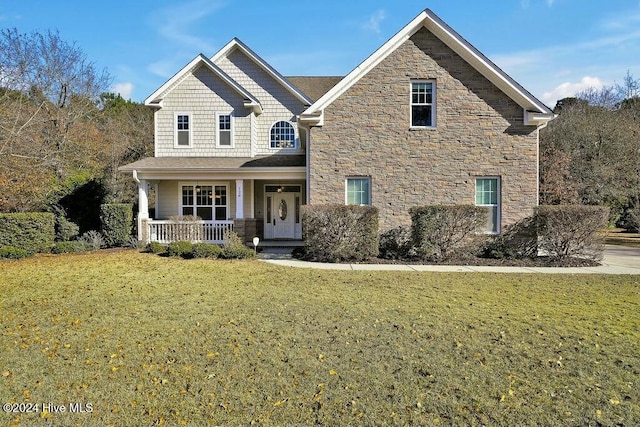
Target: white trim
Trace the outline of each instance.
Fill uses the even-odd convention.
[[[236,208],[235,219],[244,219],[245,215],[244,214],[244,181],[240,179],[241,180],[235,180],[236,194]]]
[[[193,114],[190,112],[174,112],[174,121],[173,125],[174,141],[174,148],[179,149],[185,149],[192,148],[193,144]],[[189,140],[187,145],[178,145],[178,132],[179,134],[178,126],[178,116],[188,116],[188,136]],[[179,131],[184,133],[184,130]]]
[[[216,148],[226,149],[230,149],[234,148],[235,144],[235,139],[234,137],[235,133],[235,129],[234,116],[233,112],[225,114],[221,113],[215,113],[215,130]],[[230,116],[230,145],[220,145],[220,135],[221,131],[219,126],[220,124],[219,120],[220,116]]]
[[[348,181],[356,179],[363,179],[367,180],[368,184],[368,192],[367,197],[368,199],[366,204],[360,204],[360,206],[372,206],[372,181],[371,176],[364,176],[354,175],[352,176],[346,176],[344,182],[345,186],[344,199],[344,204],[349,206],[348,199]]]
[[[237,49],[242,52],[274,79],[282,86],[304,104],[309,105],[313,102],[304,94],[296,88],[276,70],[265,61],[241,41],[237,38],[234,38],[209,59],[214,63],[218,62],[219,59],[227,56]]]
[[[227,203],[226,204],[226,216],[225,220],[231,219],[230,212],[231,205],[230,200],[230,186],[228,181],[196,181],[193,180],[189,181],[178,181],[178,210],[177,215],[182,217],[183,206],[184,208],[182,197],[182,186],[194,186],[194,205],[190,205],[193,207],[197,207],[196,202],[195,186],[213,186],[212,190],[215,198],[215,186],[224,186],[226,190]],[[212,221],[222,221],[215,219],[215,199],[212,205]],[[194,211],[194,216],[197,216],[197,211]]]
[[[296,186],[300,187],[300,192],[292,192],[286,194],[292,194],[294,202],[293,205],[295,210],[295,196],[300,198],[300,207],[303,205],[302,200],[304,200],[303,195],[304,188],[303,184],[295,183],[284,183],[280,181],[272,181],[264,184],[262,189],[263,199],[263,231],[265,239],[288,239],[283,237],[275,236],[275,227],[272,223],[275,218],[276,212],[275,206],[272,206],[272,221],[267,223],[268,218],[267,214],[268,208],[268,194],[280,194],[271,192],[267,193],[266,188],[270,186]],[[301,212],[297,212],[300,216],[300,222],[296,223],[294,218],[293,225],[294,233],[293,240],[297,240],[302,239],[302,219]],[[295,217],[295,211],[292,213]],[[272,196],[272,203],[274,200]]]
[[[316,126],[321,126],[323,121],[324,109],[332,103],[365,75],[418,31],[422,28],[426,28],[480,73],[522,107],[525,112],[529,111],[541,114],[537,118],[538,124],[553,119],[553,112],[492,62],[438,17],[430,9],[426,9],[415,18],[353,70],[335,86],[320,98],[301,114],[301,120]],[[522,117],[526,125],[533,123],[527,123],[526,117]]]
[[[502,180],[501,176],[493,176],[474,176],[474,205],[481,207],[497,207],[496,224],[496,231],[491,231],[485,230],[485,234],[497,235],[501,233],[501,228],[502,194],[501,190],[502,186]],[[477,181],[483,179],[495,179],[497,183],[497,189],[496,187],[497,195],[497,205],[489,204],[476,204],[477,192]]]
[[[436,105],[437,101],[436,92],[436,79],[411,79],[409,86],[409,128],[414,130],[427,129],[432,129],[436,128],[436,118],[437,116],[436,111],[437,107]],[[431,113],[431,126],[413,126],[413,83],[432,83],[432,92]],[[426,105],[424,104],[416,104],[419,105]]]

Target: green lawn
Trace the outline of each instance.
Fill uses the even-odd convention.
[[[328,271],[279,267],[256,261],[224,261],[172,259],[129,251],[59,256],[41,256],[16,262],[0,262],[0,403],[39,404],[39,413],[0,413],[0,425],[113,426],[150,425],[407,425],[459,425],[632,426],[640,420],[640,278],[633,276],[488,274]],[[66,406],[66,413],[42,412],[42,403]],[[69,413],[69,404],[91,405],[91,413]]]

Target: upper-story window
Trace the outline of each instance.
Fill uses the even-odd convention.
[[[218,130],[217,135],[217,145],[220,147],[233,147],[233,142],[232,115],[223,115],[221,114],[217,116],[217,126]]]
[[[435,127],[435,81],[429,80],[423,81],[413,81],[411,84],[411,128],[422,128]]]
[[[175,121],[175,127],[174,132],[175,136],[174,145],[177,147],[189,147],[191,144],[191,127],[192,127],[190,114],[180,113],[176,113],[174,123]]]
[[[274,124],[271,129],[270,134],[270,148],[275,149],[293,149],[296,145],[296,141],[294,128],[289,122],[283,121],[279,121]]]

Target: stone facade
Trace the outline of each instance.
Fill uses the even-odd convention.
[[[324,110],[324,126],[311,128],[310,137],[309,191],[311,204],[345,203],[345,178],[353,176],[370,176],[372,204],[380,209],[380,230],[411,223],[408,211],[413,206],[437,204],[475,204],[475,177],[499,177],[501,184],[501,223],[503,227],[529,215],[537,204],[538,184],[538,132],[536,127],[523,125],[523,109],[424,27],[358,81]],[[435,83],[436,128],[410,129],[410,102],[411,80],[432,79]]]

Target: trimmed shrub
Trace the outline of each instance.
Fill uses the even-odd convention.
[[[166,251],[169,256],[179,256],[185,258],[192,258],[193,244],[188,241],[176,241],[169,243]]]
[[[16,259],[14,260],[25,258],[30,255],[23,249],[12,246],[2,246],[0,249],[0,259]]]
[[[0,215],[0,246],[12,246],[23,250],[29,255],[41,252],[49,252],[54,245],[55,237],[55,218],[53,213],[4,213]]]
[[[125,203],[109,203],[100,206],[100,210],[101,230],[107,247],[128,246],[131,234],[133,219],[133,205]]]
[[[236,232],[232,231],[225,232],[222,248],[221,257],[227,259],[239,259],[252,258],[256,255],[254,251],[246,246]]]
[[[401,259],[409,257],[412,247],[411,232],[408,227],[399,227],[388,230],[380,234],[379,239],[379,257],[387,259]]]
[[[98,250],[106,246],[106,244],[102,234],[94,230],[85,232],[80,238],[79,241],[83,242],[87,246],[88,250],[95,251],[93,250]]]
[[[56,254],[86,252],[84,251],[90,250],[88,246],[85,242],[78,240],[74,241],[65,241],[57,242],[52,250],[52,252]]]
[[[79,226],[73,222],[70,221],[63,215],[56,216],[56,221],[55,228],[56,232],[55,239],[59,242],[70,241],[78,237],[79,233]]]
[[[524,219],[516,223],[506,227],[500,235],[492,236],[487,239],[482,250],[482,256],[486,258],[503,259],[512,259],[535,258],[538,252],[536,225],[535,217],[531,216]]]
[[[223,250],[219,245],[210,243],[203,243],[199,243],[193,244],[192,255],[193,258],[219,258],[222,254]]]
[[[445,259],[465,247],[470,245],[475,239],[477,233],[481,232],[487,221],[487,212],[485,208],[468,205],[457,205],[453,206],[430,206],[414,207],[409,210],[412,221],[411,232],[412,242],[418,256],[425,260],[434,261]]]
[[[569,257],[577,257],[595,260],[601,260],[604,247],[597,233],[608,225],[609,209],[602,206],[564,205],[537,206],[535,215],[538,234],[539,248],[551,258],[561,259]]]
[[[156,241],[151,241],[146,245],[145,250],[146,252],[151,253],[158,254],[163,253],[165,252],[167,248],[162,244]]]
[[[310,205],[302,206],[302,224],[306,257],[313,260],[323,262],[362,261],[378,256],[378,209],[371,206],[362,206],[329,204],[331,205]]]

